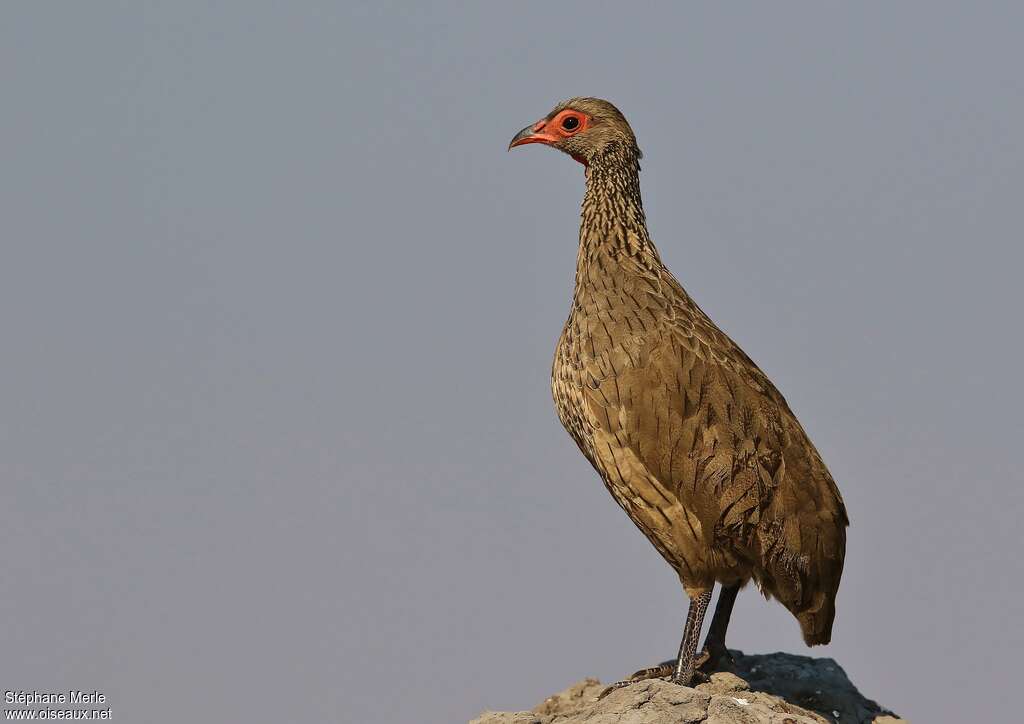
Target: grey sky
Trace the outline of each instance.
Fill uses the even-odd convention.
[[[566,96],[606,96],[626,113],[645,153],[642,183],[651,232],[666,262],[699,303],[774,378],[829,464],[851,511],[849,550],[832,646],[808,651],[790,615],[749,588],[740,596],[729,639],[733,648],[835,656],[865,693],[920,723],[1010,718],[1020,672],[1023,479],[1016,455],[1022,438],[1021,227],[1024,184],[1024,9],[1017,3],[651,4],[627,13],[619,3],[552,3],[6,3],[0,11],[0,205],[2,209],[0,429],[0,688],[102,690],[119,722],[247,721],[462,722],[484,708],[523,708],[587,674],[610,680],[675,653],[685,605],[676,577],[617,507],[556,421],[547,384],[551,357],[570,297],[583,175],[570,159],[537,146],[506,155],[508,138]]]

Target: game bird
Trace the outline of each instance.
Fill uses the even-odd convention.
[[[829,643],[844,558],[847,515],[839,490],[819,454],[784,399],[755,363],[702,311],[665,266],[648,233],[639,185],[641,151],[624,115],[608,101],[574,97],[515,135],[508,148],[539,143],[558,149],[585,166],[585,180],[574,291],[569,316],[556,347],[552,371],[552,392],[560,421],[603,480],[612,496],[678,575],[690,603],[677,660],[638,672],[620,685],[644,678],[667,677],[686,686],[702,671],[732,666],[724,638],[737,592],[752,578],[765,596],[779,600],[797,619],[807,646]],[[722,587],[701,655],[696,654],[702,624],[716,581]]]

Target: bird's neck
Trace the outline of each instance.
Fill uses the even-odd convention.
[[[591,159],[586,170],[586,190],[582,204],[579,247],[576,280],[578,290],[583,280],[593,276],[596,270],[606,270],[613,273],[624,264],[640,266],[653,269],[661,265],[661,260],[647,230],[639,183],[639,152],[635,149],[614,147],[597,159]]]

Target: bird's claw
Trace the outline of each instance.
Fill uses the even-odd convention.
[[[614,683],[605,688],[598,696],[598,700],[602,699],[614,690],[625,687],[640,681],[655,679],[666,679],[671,677],[674,673],[675,663],[671,661],[666,661],[656,666],[643,669],[637,671],[625,679]]]
[[[729,671],[735,671],[735,661],[730,653],[727,649],[717,650],[711,650],[704,648],[697,656],[694,663],[695,669],[705,675],[709,675],[716,672]]]

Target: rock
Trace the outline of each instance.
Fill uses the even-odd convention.
[[[749,684],[745,681],[733,673],[729,672],[716,672],[712,674],[708,683],[701,684],[695,687],[710,694],[726,694],[732,692],[746,691],[750,689]]]
[[[605,688],[597,679],[589,678],[576,684],[561,692],[550,697],[533,710],[537,714],[551,717],[560,716],[566,716],[582,707],[585,703],[594,701]]]
[[[546,724],[546,722],[531,712],[497,712],[485,711],[481,716],[471,721],[470,724]]]
[[[880,716],[892,714],[873,701],[862,696],[839,665],[831,658],[815,658],[778,653],[769,655],[736,656],[736,674],[750,684],[751,689],[773,695],[798,706],[815,711],[830,721],[839,724],[881,724]],[[887,724],[895,724],[901,720],[896,718]]]
[[[515,712],[486,712],[469,724],[852,724],[907,724],[903,720],[861,695],[835,661],[779,653],[759,656],[745,656],[735,650],[736,672],[715,672],[708,681],[693,688],[680,686],[660,679],[641,681],[612,691],[602,700],[596,698],[605,687],[595,679],[586,679],[547,699],[531,711]]]

